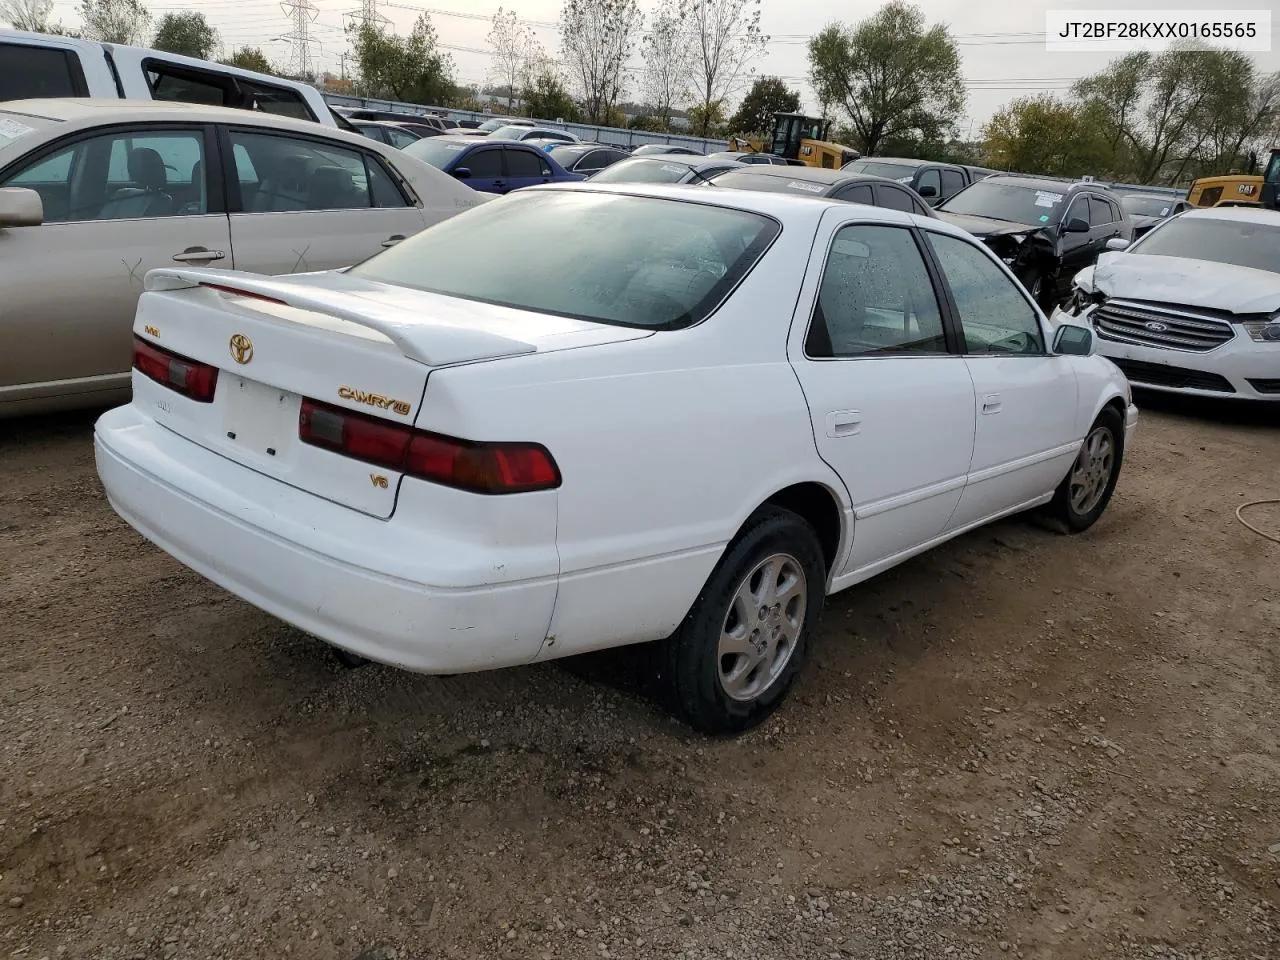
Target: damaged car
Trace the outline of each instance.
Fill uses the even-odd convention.
[[[1133,223],[1114,196],[1094,182],[1077,182],[999,173],[974,183],[935,208],[936,215],[982,240],[1014,273],[1046,313],[1068,296],[1072,276],[1093,263],[1112,241],[1133,242]]]
[[[1112,360],[1136,387],[1209,397],[1280,402],[1280,213],[1255,207],[1195,209],[1167,219],[1123,252],[1108,252],[1074,278],[1071,300],[1053,313],[1052,323],[1086,323],[1096,331],[1098,352]]]

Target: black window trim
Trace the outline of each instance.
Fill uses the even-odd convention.
[[[245,133],[311,142],[323,147],[344,149],[360,155],[366,167],[371,205],[367,207],[343,208],[342,212],[396,209],[400,208],[373,206],[372,179],[368,177],[368,163],[377,163],[400,193],[407,209],[418,208],[422,203],[408,183],[395,168],[376,152],[363,149],[363,145],[350,143],[307,132],[277,129],[273,127],[239,123],[220,123],[209,126],[215,127],[222,160],[221,171],[226,197],[226,212],[240,214],[272,213],[269,211],[248,211],[243,209],[243,199],[235,165],[234,148],[231,139],[232,132]],[[302,212],[331,212],[327,211],[297,211]]]
[[[131,133],[142,136],[165,132],[199,133],[203,142],[204,160],[203,172],[206,179],[206,211],[202,214],[188,214],[184,216],[202,216],[228,213],[228,196],[226,188],[221,148],[215,125],[208,123],[165,120],[161,121],[133,121],[114,123],[76,131],[48,142],[33,150],[16,158],[0,170],[0,187],[12,177],[66,149],[84,141]],[[49,224],[97,222],[93,220],[67,220]],[[145,218],[150,219],[172,219],[168,218]]]
[[[312,122],[319,122],[307,98],[295,88],[247,78],[242,78],[232,73],[195,67],[165,59],[160,56],[149,56],[142,59],[140,67],[154,99],[154,88],[145,75],[148,70],[159,68],[173,76],[197,82],[208,82],[232,94],[235,100],[243,100],[245,93],[240,82],[249,83],[269,91],[276,91],[296,97]],[[252,111],[266,115],[298,119],[285,114],[276,114],[269,111]],[[248,109],[237,104],[225,103],[221,106],[231,106],[241,109]],[[185,102],[181,101],[163,101],[168,102]]]
[[[834,227],[821,254],[821,266],[808,309],[800,344],[803,358],[813,363],[871,361],[889,359],[959,359],[963,354],[963,334],[956,321],[958,314],[950,310],[943,298],[944,293],[949,299],[949,291],[920,229],[912,224],[901,224],[863,217],[839,221]],[[888,350],[865,354],[849,356],[816,357],[809,354],[807,346],[819,302],[819,298],[836,238],[843,229],[857,226],[884,227],[908,231],[926,270],[942,323],[946,352],[931,354],[914,352],[909,350]]]
[[[6,47],[16,47],[24,49],[45,52],[61,56],[68,69],[68,75],[72,84],[72,91],[70,96],[77,98],[86,98],[90,96],[90,90],[79,58],[74,50],[70,50],[44,44],[27,43],[17,39],[13,40],[5,39],[0,45]]]
[[[992,357],[1009,358],[1021,357],[1042,358],[1054,356],[1051,350],[1051,339],[1040,309],[1022,284],[988,247],[980,241],[931,227],[918,228],[935,283],[940,284],[945,301],[944,320],[955,333],[961,356],[968,358],[988,358]],[[1012,280],[1015,291],[1030,308],[1040,333],[1042,351],[1033,353],[1007,353],[973,352],[969,350],[960,313],[949,283],[938,259],[931,238],[935,235],[944,236],[965,243],[978,250],[1004,274]]]

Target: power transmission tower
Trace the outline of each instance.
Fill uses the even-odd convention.
[[[361,0],[361,9],[348,11],[343,15],[348,21],[382,30],[392,29],[392,22],[378,11],[378,0]]]
[[[320,42],[311,36],[310,27],[318,15],[318,8],[308,0],[282,0],[281,7],[291,22],[291,32],[284,35],[283,39],[287,40],[292,47],[288,69],[294,76],[304,79],[311,79],[315,74],[312,47],[318,47]]]

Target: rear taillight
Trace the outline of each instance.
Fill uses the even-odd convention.
[[[160,348],[135,335],[134,342],[133,367],[146,376],[198,402],[207,403],[213,400],[217,382],[218,368],[191,359]]]
[[[330,449],[363,461],[437,483],[477,493],[502,494],[558,488],[562,477],[549,451],[535,443],[484,443],[461,440],[420,430],[307,399],[300,404],[299,435],[302,442]]]

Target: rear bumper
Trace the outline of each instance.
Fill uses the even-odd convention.
[[[455,673],[518,665],[533,660],[541,648],[551,620],[557,589],[557,574],[517,582],[440,587],[406,575],[413,565],[394,549],[370,550],[371,545],[395,545],[394,522],[369,517],[252,472],[172,433],[129,405],[106,412],[94,428],[97,469],[113,509],[142,535],[187,566],[255,606],[334,645],[373,660],[424,673]],[[410,531],[417,555],[432,553],[432,530]],[[380,567],[368,560],[384,551],[391,561]],[[435,551],[448,550],[437,539]]]

